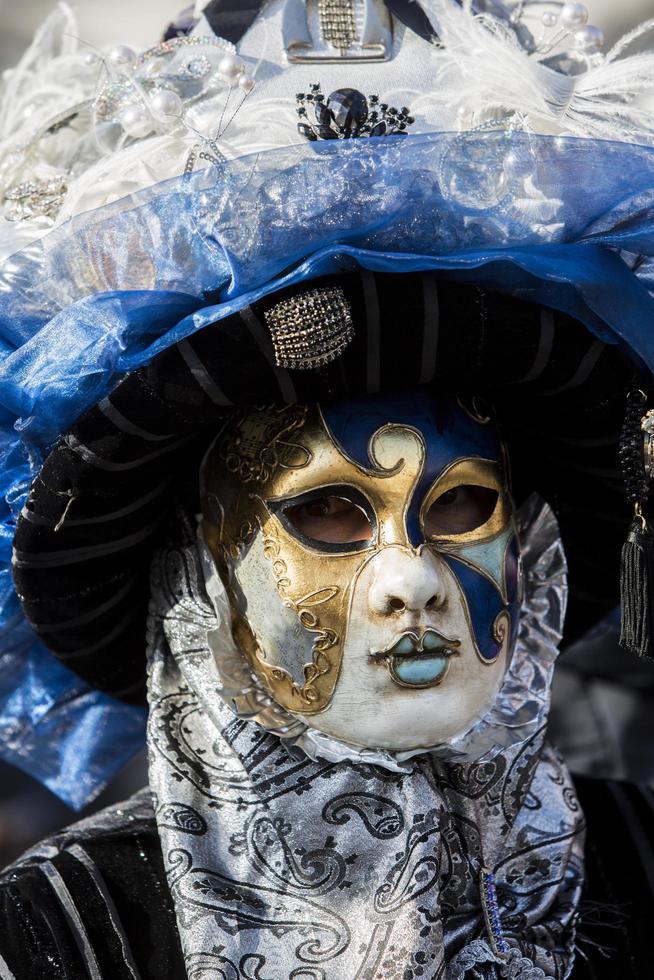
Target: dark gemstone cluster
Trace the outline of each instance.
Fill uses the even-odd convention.
[[[397,109],[381,102],[377,95],[372,95],[367,98],[358,90],[349,88],[335,90],[326,99],[322,92],[320,84],[314,84],[308,93],[298,93],[297,98],[298,128],[299,134],[311,141],[394,135],[406,135],[407,129],[414,121],[407,107]]]

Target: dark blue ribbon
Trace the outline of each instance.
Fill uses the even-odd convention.
[[[252,25],[263,8],[265,0],[212,0],[204,9],[204,15],[215,34],[235,44],[239,42]],[[392,14],[414,32],[427,40],[434,39],[436,35],[426,15],[420,6],[412,0],[383,0]]]

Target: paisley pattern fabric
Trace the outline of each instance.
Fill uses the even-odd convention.
[[[47,838],[0,875],[0,974],[20,980],[87,980],[95,968],[104,980],[188,980],[179,941],[174,908],[166,883],[159,837],[148,789],[125,801]],[[584,896],[576,941],[579,950],[570,980],[642,980],[654,976],[654,959],[649,918],[638,912],[654,904],[653,793],[646,787],[589,779],[575,779],[575,787],[588,821]],[[513,969],[515,965],[488,964],[488,951],[483,941],[472,941],[456,963],[458,972],[484,957],[480,969]],[[215,980],[235,975],[227,970],[209,975]],[[335,965],[329,971],[329,979],[343,977]],[[617,837],[622,842],[619,850],[613,846]]]
[[[149,636],[150,780],[166,870],[189,980],[281,980],[286,977],[307,980],[410,980],[421,977],[437,980],[567,978],[572,968],[576,911],[583,878],[583,817],[568,774],[556,751],[545,742],[543,727],[492,756],[470,763],[432,753],[417,757],[400,773],[359,762],[314,761],[250,721],[237,717],[221,697],[218,675],[205,639],[214,615],[203,586],[195,543],[189,531],[187,539],[162,551],[155,562]],[[501,955],[483,913],[480,880],[483,869],[494,872],[501,930],[511,952]],[[551,583],[544,567],[525,568],[531,602],[540,602]]]

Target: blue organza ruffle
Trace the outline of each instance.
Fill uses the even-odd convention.
[[[142,737],[142,716],[82,687],[30,634],[20,615],[9,572],[14,521],[46,449],[80,414],[111,390],[123,374],[149,361],[160,351],[277,288],[355,265],[393,273],[437,269],[458,280],[500,290],[571,313],[605,342],[623,345],[646,370],[654,367],[654,149],[592,140],[491,132],[480,134],[440,134],[304,144],[242,158],[202,172],[173,179],[76,218],[8,260],[0,270],[0,446],[2,517],[0,548],[0,753],[45,781],[64,798],[76,803],[96,791]]]

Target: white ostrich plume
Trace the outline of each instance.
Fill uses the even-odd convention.
[[[571,59],[576,73],[567,73],[543,62],[543,49],[528,50],[514,28],[531,4],[517,4],[518,18],[502,18],[489,13],[475,13],[470,0],[421,0],[421,4],[439,37],[433,97],[435,102],[454,108],[467,129],[508,120],[512,126],[545,133],[560,133],[645,144],[654,143],[654,110],[646,107],[644,96],[654,97],[654,51],[627,54],[632,45],[654,27],[654,17],[627,34],[605,56],[596,48],[586,52],[577,44]],[[575,40],[571,32],[568,36],[571,47]]]

